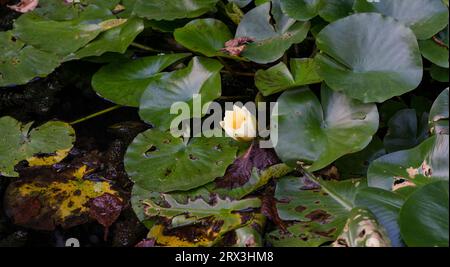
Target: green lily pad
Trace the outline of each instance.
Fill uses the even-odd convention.
[[[353,7],[355,0],[325,0],[324,2],[323,0],[323,5],[319,11],[319,13],[320,17],[321,17],[328,22],[332,22],[350,15],[353,13]]]
[[[282,11],[290,17],[297,20],[302,21],[310,20],[311,19],[318,15],[319,11],[324,3],[324,1],[320,0],[280,0],[281,6]]]
[[[430,61],[440,67],[449,69],[449,26],[448,26],[433,38],[435,39],[431,39],[419,41],[419,45],[423,56]],[[448,69],[447,72],[448,74]]]
[[[268,3],[260,5],[246,13],[238,26],[235,38],[245,37],[250,38],[255,41],[247,45],[242,55],[252,61],[262,64],[273,62],[282,57],[285,52],[294,44],[302,42],[306,37],[310,27],[310,22],[299,22],[286,16],[281,10],[279,1]]]
[[[88,44],[76,52],[75,51],[75,55],[70,56],[65,60],[74,59],[79,59],[92,56],[99,56],[107,52],[125,53],[130,44],[132,43],[138,34],[144,30],[144,24],[142,20],[137,18],[132,18],[125,23],[119,26],[105,32],[101,33],[98,37]]]
[[[133,181],[142,188],[150,191],[163,192],[167,192],[179,190],[186,191],[204,185],[224,175],[226,168],[232,163],[236,156],[237,148],[230,145],[228,138],[206,138],[204,137],[191,139],[186,145],[181,138],[175,138],[168,132],[163,132],[156,130],[149,130],[138,136],[129,147],[125,156],[125,165],[127,172]]]
[[[415,147],[421,143],[429,137],[428,132],[428,114],[424,113],[421,117],[419,122],[418,116],[415,109],[404,109],[399,111],[389,120],[388,125],[388,131],[384,138],[383,142],[386,149],[388,153],[409,149]]]
[[[413,247],[449,247],[449,181],[440,181],[429,184],[421,188],[412,194],[407,200],[401,210],[399,223],[402,235],[407,245]]]
[[[383,1],[373,2],[369,2],[365,0],[356,0],[354,7],[355,10],[359,12],[378,12],[387,16],[393,17],[412,29],[417,36],[418,39],[428,39],[444,28],[448,23],[449,16],[448,13],[448,9],[442,1],[428,0],[416,0],[412,1],[408,0]]]
[[[41,50],[65,56],[75,52],[96,38],[100,33],[118,26],[126,22],[126,19],[115,19],[110,10],[98,7],[90,4],[78,17],[72,20],[58,21],[49,19],[34,12],[28,13],[20,16],[14,24],[13,34],[20,40]]]
[[[219,20],[213,19],[198,19],[192,21],[181,28],[175,30],[174,35],[176,41],[180,44],[192,51],[197,52],[209,57],[220,56],[226,55],[220,51],[225,45],[227,41],[233,38],[232,34],[226,25]]]
[[[68,124],[63,122],[55,121],[48,122],[36,128],[31,128],[32,123],[26,124],[22,124],[13,118],[9,117],[2,117],[0,120],[0,130],[2,134],[0,138],[0,175],[11,177],[17,177],[18,173],[15,172],[14,167],[23,160],[27,161],[29,166],[41,166],[54,164],[64,159],[72,148],[75,141],[75,133],[72,127]]]
[[[360,13],[338,20],[325,27],[317,36],[317,45],[322,52],[316,56],[320,74],[328,85],[334,90],[343,92],[350,97],[361,100],[366,103],[373,102],[382,102],[386,100],[413,90],[418,86],[422,79],[423,74],[422,59],[416,37],[412,31],[394,19],[374,13]]]
[[[351,99],[342,94],[335,92],[324,86],[321,91],[322,99],[322,104],[308,88],[303,88],[284,92],[278,100],[279,110],[277,115],[279,126],[271,131],[278,131],[278,142],[275,149],[279,157],[286,163],[295,166],[299,161],[310,165],[309,170],[314,171],[324,168],[337,159],[345,155],[363,150],[371,141],[378,128],[379,119],[377,108],[374,104],[363,104],[356,100]]]
[[[438,180],[449,180],[449,135],[437,135],[429,138],[415,148],[408,150],[400,151],[383,156],[372,162],[368,171],[368,180],[369,186],[381,188],[387,190],[392,190],[397,182],[404,180],[409,182],[416,186],[418,186]]]
[[[158,77],[159,73],[174,63],[183,59],[191,54],[169,54],[167,55],[162,55],[146,57],[131,61],[125,62],[119,62],[110,64],[103,67],[92,77],[92,85],[94,89],[101,96],[118,104],[129,106],[138,107],[142,93],[148,88],[152,80]]]
[[[151,123],[160,129],[164,130],[169,129],[172,122],[179,114],[171,114],[170,110],[173,104],[179,102],[188,103],[191,111],[193,108],[193,103],[198,100],[198,96],[201,96],[202,103],[207,103],[221,96],[221,81],[220,70],[224,67],[216,60],[206,58],[194,57],[186,68],[162,75],[155,79],[151,80],[141,97],[139,114],[144,121]],[[195,117],[200,114],[189,114]]]
[[[60,58],[52,53],[41,51],[18,40],[9,32],[0,32],[0,87],[13,85],[24,84],[36,77],[44,77],[53,71],[60,63]]]
[[[444,89],[433,104],[432,108],[431,108],[428,122],[433,132],[439,134],[449,134],[449,88]]]
[[[283,62],[282,62],[266,70],[257,70],[255,77],[255,84],[256,86],[264,96],[267,96],[284,91],[288,89],[321,82],[322,78],[316,73],[316,65],[313,59],[307,58],[303,58],[301,59],[291,59],[290,64],[291,72]]]
[[[185,0],[171,1],[149,0],[136,0],[134,6],[134,13],[140,17],[156,20],[171,20],[185,18],[194,18],[202,15],[214,9],[215,5],[220,0]]]

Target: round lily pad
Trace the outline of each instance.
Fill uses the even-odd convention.
[[[237,148],[230,145],[230,140],[226,138],[192,138],[186,145],[182,139],[173,137],[170,132],[164,132],[157,130],[148,130],[137,137],[129,147],[125,156],[125,165],[127,172],[133,181],[142,188],[150,191],[163,192],[192,189],[210,182],[224,175],[226,168],[232,163],[236,156]]]
[[[66,157],[73,146],[75,139],[75,134],[74,130],[69,124],[58,121],[52,121],[40,126],[36,128],[31,128],[32,123],[26,124],[22,124],[13,118],[9,117],[2,117],[0,120],[0,132],[2,133],[0,137],[0,175],[12,177],[16,177],[19,175],[14,171],[14,167],[20,162],[24,160],[28,161],[29,166],[38,166],[51,165],[60,161]]]
[[[323,29],[317,36],[317,45],[322,52],[315,56],[319,67],[319,73],[333,90],[340,91],[349,96],[367,103],[374,102],[382,102],[392,97],[401,95],[415,89],[422,80],[423,72],[422,59],[415,35],[409,28],[392,18],[373,13],[360,13],[335,21]]]
[[[314,171],[325,167],[337,159],[347,154],[358,152],[365,148],[371,141],[378,128],[379,118],[377,107],[373,104],[364,104],[356,100],[351,99],[340,93],[335,92],[324,86],[321,92],[323,99],[321,104],[312,91],[305,87],[283,93],[278,100],[279,112],[273,116],[278,116],[278,128],[271,129],[278,132],[278,142],[275,149],[279,157],[286,163],[294,166],[300,161],[310,166],[309,170]]]
[[[441,30],[448,24],[449,15],[448,14],[448,9],[442,1],[430,0],[402,0],[380,1],[374,1],[370,2],[366,0],[356,0],[354,7],[355,10],[359,12],[378,12],[387,16],[393,17],[412,29],[417,36],[418,39],[428,39]]]
[[[285,13],[290,17],[297,20],[301,21],[305,21],[313,18],[318,15],[319,11],[322,6],[324,2],[321,0],[280,0],[282,9],[284,13]]]

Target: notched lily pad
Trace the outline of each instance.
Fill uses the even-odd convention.
[[[250,38],[255,41],[247,45],[241,55],[252,61],[262,64],[273,62],[281,58],[285,51],[289,49],[294,44],[300,43],[305,39],[310,27],[310,22],[300,22],[286,16],[281,10],[279,1],[267,3],[258,6],[247,13],[245,15],[238,26],[235,38]]]
[[[164,132],[157,130],[148,130],[137,137],[129,147],[125,156],[125,166],[128,173],[132,180],[136,182],[139,186],[149,191],[164,192],[168,192],[178,190],[189,190],[207,184],[215,179],[224,175],[226,169],[232,162],[235,159],[237,148],[230,145],[230,140],[226,138],[204,138],[206,137],[192,138],[186,145],[181,138],[174,138],[170,132]]]
[[[154,225],[150,232],[148,238],[154,238],[157,244],[164,246],[211,246],[218,242],[223,235],[231,231],[244,226],[249,223],[253,217],[251,211],[260,208],[260,199],[252,198],[238,201],[216,198],[214,204],[210,204],[201,199],[190,201],[185,204],[177,202],[174,198],[166,194],[161,195],[163,204],[158,204],[151,200],[147,200],[143,202],[146,216],[159,218],[163,223]]]
[[[311,172],[324,168],[342,156],[360,151],[366,147],[371,141],[378,128],[379,122],[377,107],[373,104],[364,104],[356,100],[351,99],[344,95],[333,91],[324,85],[321,91],[322,103],[316,97],[307,87],[284,92],[278,100],[279,109],[278,114],[272,114],[278,117],[278,127],[271,130],[278,131],[278,142],[275,149],[281,160],[292,167],[300,163],[308,167]]]
[[[349,96],[367,103],[374,102],[383,102],[395,96],[401,95],[415,89],[421,82],[423,75],[422,59],[416,37],[411,30],[393,18],[387,17],[374,13],[361,13],[352,15],[334,22],[325,27],[317,36],[316,42],[318,47],[322,52],[317,55],[315,59],[319,67],[318,71],[330,88],[336,91],[340,91]]]
[[[50,121],[36,128],[31,128],[33,123],[23,124],[10,117],[2,117],[0,120],[0,132],[2,133],[0,137],[0,175],[12,177],[17,177],[18,173],[15,172],[14,168],[20,161],[27,161],[28,167],[52,165],[59,162],[64,159],[72,148],[75,141],[75,131],[69,124],[58,121]]]

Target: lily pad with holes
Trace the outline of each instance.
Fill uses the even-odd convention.
[[[256,215],[251,211],[259,208],[262,202],[257,198],[250,198],[238,201],[234,201],[215,197],[213,204],[208,203],[201,199],[192,200],[185,203],[181,203],[177,201],[169,194],[162,194],[161,198],[163,205],[151,200],[143,200],[146,216],[150,218],[159,218],[163,223],[156,224],[150,230],[148,238],[155,239],[157,246],[182,247],[209,247],[219,242],[224,235],[229,232],[243,227],[252,222]],[[194,232],[195,238],[191,238]]]
[[[13,118],[9,117],[2,117],[0,120],[0,132],[2,133],[0,137],[0,175],[12,177],[17,177],[18,173],[15,172],[14,168],[20,161],[27,161],[29,166],[45,166],[54,164],[64,159],[72,148],[75,141],[75,134],[74,130],[69,124],[58,121],[51,121],[32,129],[32,123],[22,124]]]
[[[449,180],[449,135],[437,135],[429,138],[413,149],[400,151],[383,156],[372,162],[368,170],[368,182],[371,187],[376,187],[388,190],[392,190],[397,182],[408,181],[414,186],[421,186],[437,180]]]
[[[371,141],[378,128],[379,120],[377,108],[374,104],[364,104],[356,100],[351,99],[340,93],[335,92],[324,86],[321,91],[322,104],[317,98],[312,91],[305,87],[298,89],[284,92],[278,100],[278,114],[274,114],[279,123],[277,128],[271,129],[278,132],[278,142],[275,149],[281,160],[289,165],[295,166],[299,162],[308,166],[310,171],[322,169],[342,156],[363,150]]]
[[[252,61],[262,64],[273,62],[281,58],[286,51],[294,44],[302,42],[306,37],[310,27],[310,22],[300,22],[286,16],[281,10],[279,2],[276,1],[271,3],[266,3],[258,6],[245,14],[237,28],[236,38],[244,37],[251,38],[254,42],[247,45],[242,55]]]
[[[189,190],[206,184],[224,175],[226,168],[232,163],[236,156],[237,148],[230,145],[228,138],[204,138],[206,137],[192,138],[186,145],[182,139],[173,137],[171,133],[167,132],[163,132],[155,129],[146,131],[138,136],[129,147],[125,156],[125,165],[127,172],[133,181],[141,187],[150,191],[163,192],[167,192],[179,190]]]
[[[134,13],[140,17],[156,20],[172,20],[184,18],[194,18],[202,15],[214,9],[215,5],[220,0],[185,0],[171,1],[149,0],[136,0],[134,4]]]
[[[223,56],[227,56],[220,50],[225,47],[225,43],[233,37],[226,24],[216,19],[198,19],[190,22],[183,27],[175,30],[174,35],[176,41],[191,51],[198,52],[208,57]]]
[[[44,77],[53,71],[60,63],[60,58],[52,53],[41,51],[15,38],[10,31],[6,32],[0,32],[0,87],[5,86],[24,84],[36,77]]]
[[[418,39],[428,39],[441,30],[448,24],[449,15],[448,13],[448,9],[442,1],[428,0],[405,0],[383,1],[374,1],[370,2],[366,0],[356,0],[355,2],[354,9],[358,12],[378,12],[384,15],[392,17],[400,21],[413,30]]]
[[[220,71],[223,67],[219,61],[211,59],[198,57],[194,57],[186,68],[160,75],[156,78],[151,80],[140,99],[139,114],[142,119],[160,129],[165,130],[170,128],[173,120],[177,118],[178,114],[171,114],[172,108],[177,108],[175,104],[179,103],[183,104],[187,103],[192,111],[193,110],[193,103],[199,101],[201,96],[201,102],[205,104],[220,97],[222,91]],[[204,115],[201,110],[198,114],[187,114],[191,117],[197,118]]]
[[[129,106],[138,107],[141,96],[145,90],[149,87],[151,81],[160,75],[159,73],[173,64],[189,56],[191,54],[171,54],[167,55],[160,55],[141,58],[140,59],[114,63],[102,67],[92,78],[92,85],[95,91],[101,96],[118,104]]]
[[[321,52],[315,57],[319,67],[319,73],[331,89],[342,92],[350,97],[360,100],[366,103],[373,102],[382,102],[413,90],[418,86],[422,79],[423,74],[422,59],[417,41],[413,32],[395,19],[374,13],[360,13],[335,21],[324,28],[317,36],[317,45]]]
[[[316,65],[313,59],[307,58],[303,58],[299,59],[290,59],[290,69],[282,62],[266,70],[257,70],[255,77],[255,85],[265,97],[266,96],[281,92],[291,88],[317,83],[321,83],[322,79],[316,71]]]
[[[267,237],[270,243],[293,246],[319,246],[327,242],[334,241],[342,232],[351,210],[354,206],[354,199],[357,192],[366,186],[364,181],[356,180],[350,180],[339,182],[323,182],[326,188],[319,185],[305,177],[300,177],[288,176],[279,180],[277,184],[275,193],[276,207],[280,220],[292,224],[285,233],[277,230],[268,234]]]

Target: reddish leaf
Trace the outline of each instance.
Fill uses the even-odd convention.
[[[245,49],[247,44],[254,42],[255,41],[251,38],[247,37],[241,37],[234,39],[230,40],[225,43],[225,47],[221,51],[233,56],[240,56],[240,55]]]
[[[21,0],[18,4],[14,5],[8,5],[9,8],[17,12],[24,13],[26,13],[34,10],[38,5],[39,4],[39,0]]]
[[[229,188],[231,189],[239,187],[245,184],[250,179],[253,168],[257,168],[259,170],[264,170],[269,167],[276,164],[280,163],[280,161],[273,149],[263,149],[259,147],[259,142],[255,141],[244,155],[234,161],[234,162],[227,170],[224,176],[216,180],[216,188]]]
[[[120,214],[123,208],[123,204],[121,200],[117,197],[113,195],[106,193],[99,197],[92,199],[90,205],[90,217],[96,220],[105,227],[105,240],[107,239],[108,231],[109,227],[116,221]]]

